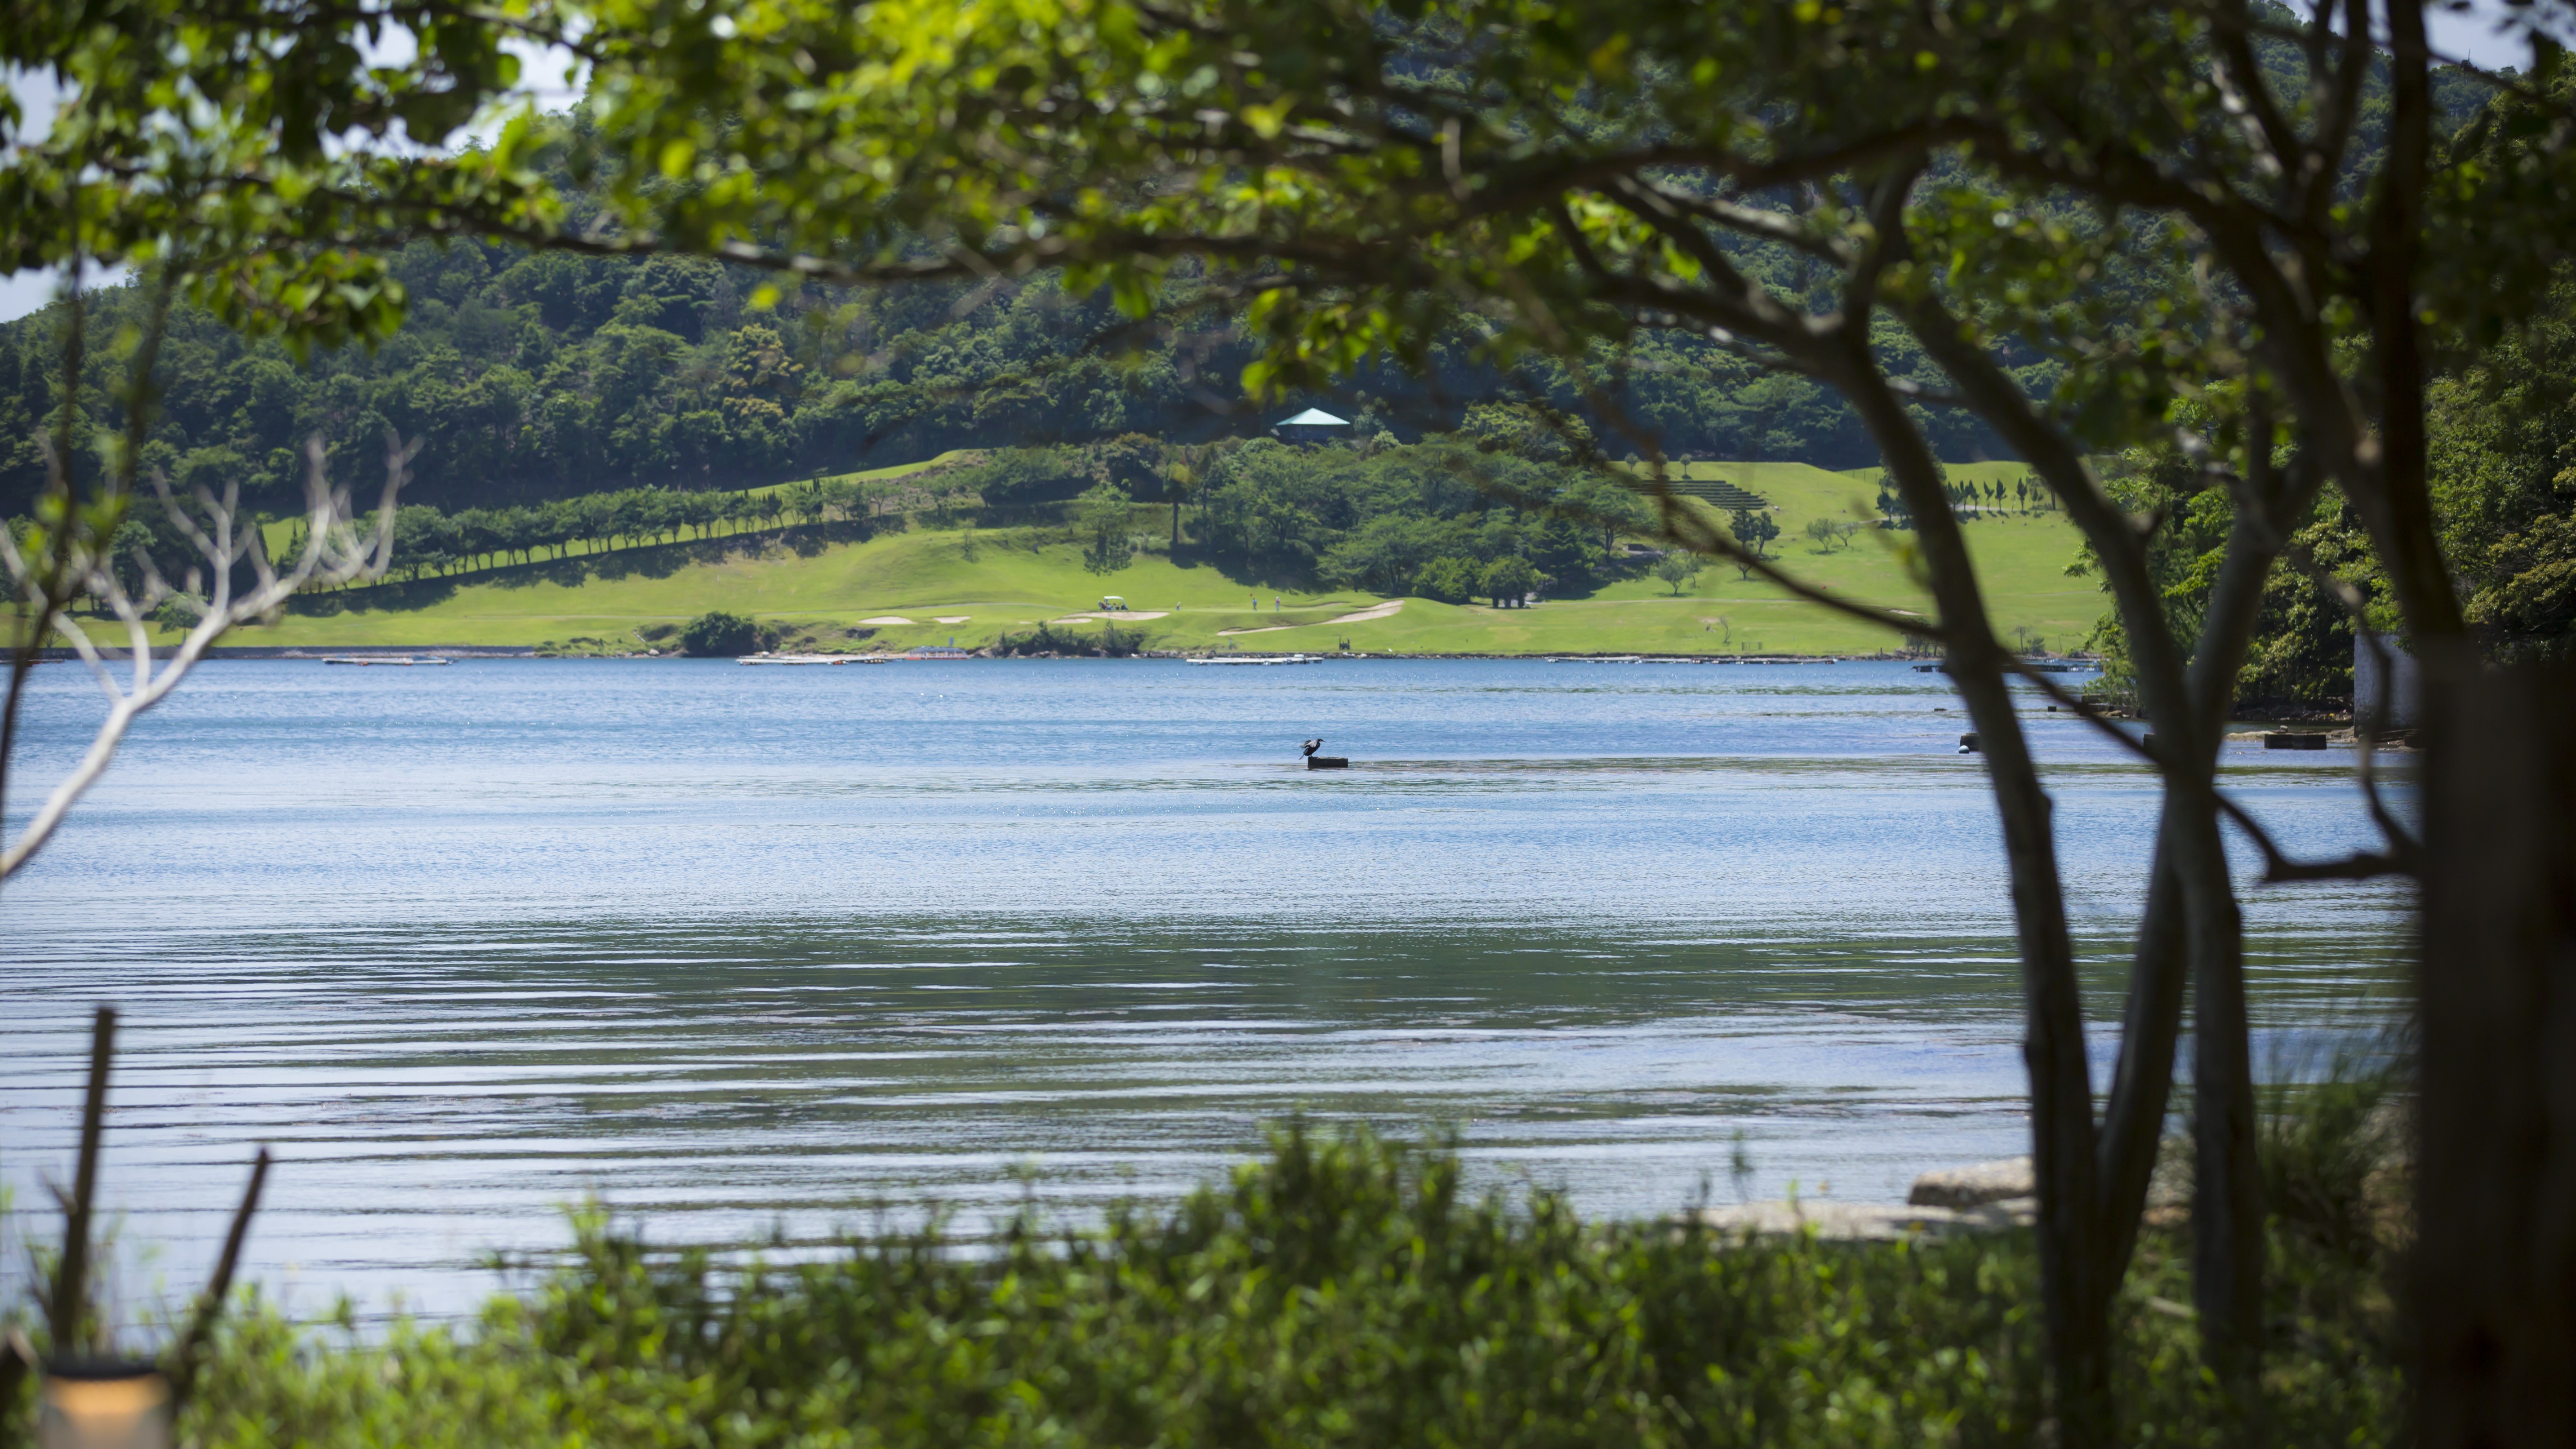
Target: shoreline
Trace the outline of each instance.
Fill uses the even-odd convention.
[[[1212,657],[1268,658],[1302,653],[1315,660],[1399,660],[1526,661],[1589,663],[1794,665],[1847,663],[1924,662],[1923,657],[1891,653],[1837,654],[1764,653],[1710,654],[1565,651],[1494,652],[1480,651],[1296,651],[1142,650],[1123,656],[1045,652],[1002,656],[981,649],[966,651],[961,657],[979,660],[1010,658],[1030,660],[1101,659],[1171,660]],[[204,661],[430,657],[460,659],[675,660],[693,657],[677,653],[637,651],[614,653],[543,653],[535,646],[433,644],[413,646],[374,645],[212,646],[200,656]],[[34,651],[39,662],[74,661],[80,656],[68,647],[50,646]],[[164,660],[176,654],[176,645],[154,645],[151,657]],[[127,651],[102,647],[102,656],[122,659]],[[867,651],[846,651],[841,657],[855,659],[870,657]],[[0,647],[0,658],[14,658],[17,651]],[[883,658],[901,657],[881,650]]]

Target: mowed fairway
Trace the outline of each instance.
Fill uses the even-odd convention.
[[[1366,592],[1267,589],[1150,553],[1107,575],[1086,571],[1079,548],[1062,542],[1031,547],[1027,531],[917,528],[864,541],[791,548],[774,537],[621,552],[350,595],[340,613],[291,615],[274,628],[244,628],[226,641],[238,645],[319,646],[539,645],[641,649],[637,631],[725,608],[861,650],[947,643],[973,647],[1096,609],[1106,593],[1125,597],[1150,648],[1337,649],[1431,653],[1614,652],[1853,654],[1890,647],[1890,637],[1712,562],[1680,597],[1653,577],[1613,583],[1592,595],[1506,610],[1408,599],[1391,612]],[[1838,475],[1801,464],[1697,464],[1692,475],[1733,481],[1770,501],[1782,533],[1769,552],[1803,577],[1854,597],[1900,609],[1929,610],[1894,551],[1911,536],[1870,531],[1826,553],[1802,533],[1810,518],[1848,519],[1875,494],[1869,474]],[[2058,649],[2079,645],[2105,606],[2094,580],[2065,576],[2078,539],[2060,515],[1978,519],[1967,530],[1999,629],[2025,628]],[[2019,464],[1956,466],[1960,478],[2020,477]],[[1099,620],[1055,622],[1056,629],[1099,630]]]

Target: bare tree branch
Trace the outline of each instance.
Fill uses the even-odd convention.
[[[77,536],[57,546],[66,549],[65,583],[56,584],[2,532],[0,557],[17,589],[22,607],[52,618],[56,634],[90,670],[109,700],[109,712],[71,773],[59,782],[15,842],[0,850],[0,880],[12,875],[43,849],[69,810],[105,771],[136,719],[167,697],[215,642],[240,623],[274,618],[291,595],[308,585],[345,583],[379,578],[389,563],[396,499],[421,440],[406,444],[387,433],[385,486],[372,529],[361,535],[352,516],[348,492],[330,485],[320,439],[307,441],[307,530],[291,566],[281,571],[270,561],[257,524],[245,520],[238,507],[238,483],[228,484],[221,498],[200,489],[192,513],[157,474],[152,482],[160,503],[203,563],[207,597],[201,604],[189,601],[199,617],[168,657],[156,659],[151,643],[152,612],[178,595],[145,558],[138,592],[127,588],[104,539]],[[85,594],[100,602],[124,628],[125,647],[102,646],[66,613],[70,599]],[[251,587],[236,594],[232,575],[245,563],[254,575]]]

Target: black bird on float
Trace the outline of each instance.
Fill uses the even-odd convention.
[[[1303,755],[1310,758],[1314,756],[1324,742],[1322,738],[1318,737],[1304,742],[1302,746]]]

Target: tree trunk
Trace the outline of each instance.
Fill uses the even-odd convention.
[[[2419,995],[2422,1033],[2414,1296],[2419,1337],[2417,1442],[2427,1449],[2576,1444],[2576,759],[2568,723],[2576,714],[2576,668],[2563,664],[2487,672],[2466,647],[2424,647],[2424,874]]]
[[[2183,887],[2193,1001],[2193,1113],[2195,1170],[2193,1288],[2207,1359],[2223,1380],[2238,1388],[2249,1388],[2261,1351],[2264,1208],[2255,1137],[2255,1111],[2240,922],[2215,813],[2204,796],[2177,794],[2173,856]]]
[[[2181,889],[2160,832],[2150,871],[2150,885],[2134,954],[2119,1057],[2102,1127],[2098,1172],[2106,1271],[2117,1281],[2130,1261],[2160,1147],[2169,1103],[2187,978]]]
[[[2101,1248],[2095,1124],[2078,985],[2053,840],[2053,806],[2038,778],[2004,674],[2004,664],[1955,513],[1948,506],[1930,449],[1875,366],[1865,336],[1847,334],[1835,382],[1860,413],[1914,516],[1917,538],[1945,636],[1952,679],[1978,732],[2006,848],[2023,981],[2042,1288],[2060,1444],[2107,1443],[2111,1432],[2109,1306],[2117,1275],[2107,1273]]]
[[[2160,737],[2167,792],[2111,1110],[2095,1166],[2100,1197],[2088,1241],[2103,1257],[2083,1270],[2088,1285],[2108,1296],[2125,1272],[2162,1132],[2185,980],[2195,1000],[2196,1180],[2194,1286],[2210,1362],[2225,1378],[2241,1383],[2258,1364],[2261,1326],[2261,1205],[2242,963],[2241,921],[2214,809],[2207,796],[2227,704],[2284,521],[2241,518],[2233,530],[2198,652],[2186,662],[2132,524],[2101,489],[2071,438],[2036,409],[2016,381],[1965,339],[1956,321],[1935,303],[1917,302],[1907,316],[1916,337],[1956,380],[1974,410],[2012,441],[2055,491],[2095,547],[2132,647],[2143,706]],[[2268,409],[2257,407],[2267,444],[2254,469],[2258,481],[2271,482]],[[2295,485],[2276,501],[2303,510],[2305,494]]]

